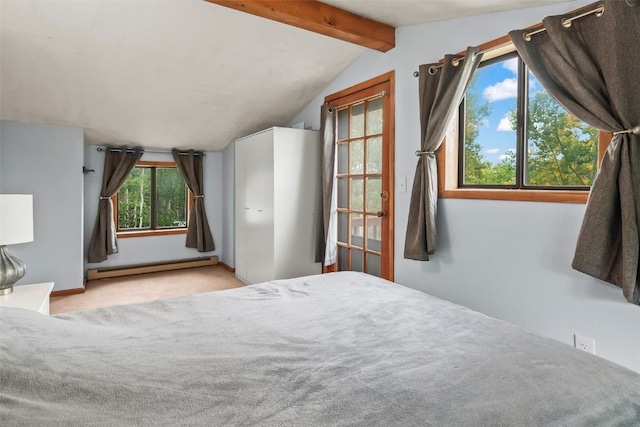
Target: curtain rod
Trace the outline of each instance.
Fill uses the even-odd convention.
[[[593,14],[597,17],[601,17],[604,13],[606,7],[602,4],[594,9],[582,13],[570,18],[565,18],[561,21],[561,25],[566,28],[571,27],[573,21],[587,16]],[[479,51],[478,54],[482,54],[503,48],[512,44],[510,40],[509,42],[504,43]],[[530,41],[532,36],[546,31],[546,28],[543,26],[540,28],[524,34],[523,37],[526,41]],[[437,72],[437,69],[442,68],[443,64],[440,64],[429,67],[429,73],[433,75]],[[464,56],[452,60],[453,66],[458,66],[459,62],[465,60]],[[419,77],[419,71],[413,71],[413,77]]]
[[[352,101],[346,104],[347,105],[357,104],[363,101],[378,99],[378,97],[383,97],[387,95],[387,92],[383,90],[383,91],[380,92],[367,97],[361,98],[354,101]],[[330,103],[332,102],[325,102],[325,104],[329,105],[330,109],[337,108],[339,108],[343,105],[339,105],[337,106]]]
[[[601,17],[604,13],[605,9],[604,3],[595,9],[590,10],[570,18],[566,18],[561,21],[561,25],[565,28],[571,27],[573,21],[587,16],[593,14],[597,17]],[[538,34],[546,31],[546,27],[540,27],[542,28],[524,34],[523,37],[526,41],[530,41],[532,35]]]
[[[171,151],[163,150],[149,150],[141,149],[142,153],[152,153],[167,154],[171,154]],[[206,156],[206,153],[202,152],[197,152],[197,150],[194,154],[194,155],[199,156],[199,155]],[[97,147],[96,150],[100,152],[102,152],[106,151],[106,149],[102,147]],[[183,151],[179,151],[178,154],[181,155],[188,155],[188,152]],[[120,152],[123,150],[119,148],[112,148],[111,150],[113,151]],[[126,151],[131,153],[135,151],[131,149],[126,149],[128,150]]]

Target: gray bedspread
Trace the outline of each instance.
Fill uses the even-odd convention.
[[[415,426],[640,426],[640,375],[631,371],[558,342],[537,336],[508,324],[408,288],[359,273],[336,273],[260,284],[243,288],[147,303],[92,310],[51,317],[17,309],[0,309],[0,425],[5,426],[249,425],[314,426],[346,425]]]

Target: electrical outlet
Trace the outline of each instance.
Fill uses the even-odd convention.
[[[595,354],[595,340],[591,338],[585,337],[578,335],[574,335],[574,347],[580,350],[594,354]]]

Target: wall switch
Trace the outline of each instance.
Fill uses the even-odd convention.
[[[577,335],[574,335],[574,347],[583,351],[589,352],[590,353],[595,354],[595,341],[594,339]]]
[[[398,192],[405,192],[407,191],[406,187],[407,183],[406,176],[402,176],[398,177]]]

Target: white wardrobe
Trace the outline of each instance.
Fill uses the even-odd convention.
[[[319,133],[315,131],[288,128],[274,127],[235,141],[235,271],[238,278],[248,284],[321,273],[321,263],[314,263],[316,225],[319,206],[320,157]]]

